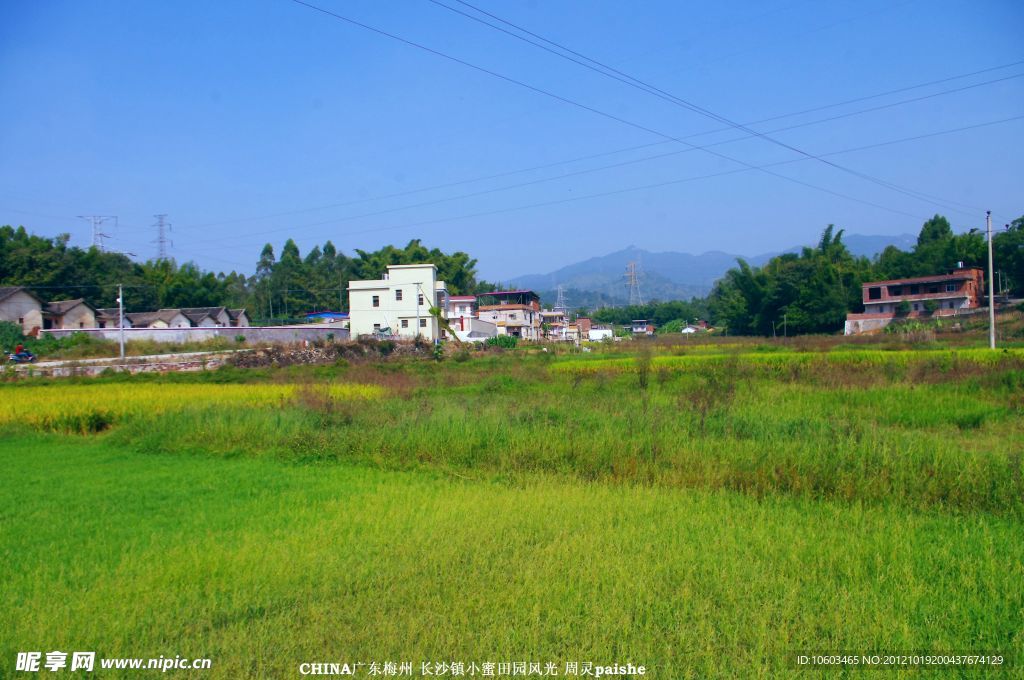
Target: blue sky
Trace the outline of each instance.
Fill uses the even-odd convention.
[[[959,229],[982,225],[988,207],[999,225],[1024,213],[1024,68],[1019,36],[1024,26],[1024,4],[1016,1],[936,0],[649,2],[474,0],[472,4],[726,119],[749,126],[761,133],[836,116],[843,118],[772,133],[772,138],[815,156],[930,134],[924,138],[826,156],[836,167],[755,136],[697,151],[667,137],[702,146],[745,136],[735,129],[694,137],[724,124],[569,62],[424,0],[310,0],[310,3],[588,107],[592,112],[363,29],[288,0],[143,2],[54,2],[0,4],[0,224],[22,224],[38,234],[70,233],[74,244],[90,243],[90,226],[77,215],[118,215],[106,245],[147,259],[156,255],[154,213],[169,214],[173,256],[212,269],[252,272],[262,244],[294,237],[303,252],[329,238],[345,253],[420,238],[429,246],[472,253],[486,279],[540,272],[632,245],[653,250],[726,251],[749,255],[813,241],[828,222],[859,234],[916,233],[923,220],[939,211]],[[984,73],[839,106],[830,105],[987,69]],[[472,14],[455,0],[438,1]]]

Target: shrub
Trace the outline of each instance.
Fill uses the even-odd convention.
[[[512,349],[517,346],[518,340],[515,336],[505,335],[498,335],[487,340],[486,343],[489,346],[493,346],[508,349]]]

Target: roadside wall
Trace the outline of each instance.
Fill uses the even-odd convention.
[[[263,343],[276,344],[306,341],[327,340],[329,335],[333,340],[347,340],[350,332],[343,328],[334,328],[327,326],[313,326],[300,325],[296,326],[173,328],[124,328],[124,336],[127,344],[135,340],[148,340],[171,343],[200,342],[222,337],[233,341],[237,336],[244,336],[247,343]],[[121,333],[116,327],[108,329],[48,329],[43,332],[58,338],[77,332],[86,333],[99,339],[118,341]]]

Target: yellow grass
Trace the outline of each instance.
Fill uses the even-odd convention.
[[[190,408],[207,406],[221,408],[226,406],[259,407],[285,406],[290,403],[301,386],[289,384],[108,384],[81,384],[70,386],[53,385],[8,391],[8,402],[0,412],[0,426],[15,423],[39,426],[58,418],[73,418],[99,413],[112,420],[119,420],[126,416],[150,415]],[[341,400],[364,400],[382,397],[386,390],[376,385],[352,384],[338,384],[327,387],[330,397]]]

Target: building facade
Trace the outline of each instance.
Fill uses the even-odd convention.
[[[980,309],[984,300],[984,271],[977,267],[961,267],[949,274],[871,282],[862,284],[863,313],[848,313],[845,326],[845,334],[850,335],[882,329],[897,318],[922,318],[954,316],[967,310]]]
[[[478,318],[477,305],[477,300],[476,296],[468,295],[461,295],[457,296],[449,295],[447,301],[446,317],[454,330],[459,331],[464,330],[468,331],[472,319]]]
[[[0,287],[0,321],[7,321],[19,325],[25,335],[35,334],[44,327],[43,316],[43,302],[25,288],[15,286],[13,287]]]
[[[44,329],[78,329],[95,328],[97,324],[96,311],[83,299],[77,299],[46,303],[43,314]]]
[[[542,336],[540,300],[537,294],[529,290],[517,290],[513,291],[496,291],[479,295],[478,300],[479,319],[495,324],[499,335],[507,335],[533,341],[540,340]]]
[[[434,264],[418,264],[414,265],[389,265],[382,279],[365,281],[349,281],[350,330],[352,337],[379,335],[411,339],[420,336],[431,341],[442,339],[441,329],[429,310],[432,306],[444,310],[448,307],[446,283],[437,279],[437,270]]]

